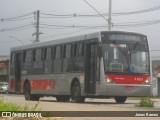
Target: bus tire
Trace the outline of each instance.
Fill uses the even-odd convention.
[[[72,92],[71,90],[72,95],[72,99],[76,101],[75,102],[79,103],[83,103],[85,101],[85,97],[83,96],[81,96],[81,89],[79,81],[76,80],[76,82],[75,80],[72,86],[72,90],[71,88]]]
[[[128,97],[122,96],[116,96],[118,97],[114,97],[116,102],[118,103],[122,103],[120,104],[124,103],[125,103],[125,102],[127,98]]]
[[[56,96],[57,103],[58,102],[69,102],[70,98],[70,96],[62,95],[58,95],[60,96]]]
[[[40,96],[31,94],[31,91],[29,82],[27,82],[24,87],[24,94],[25,100],[27,100],[38,101],[40,98]]]

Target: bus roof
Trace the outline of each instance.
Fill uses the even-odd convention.
[[[39,42],[34,43],[25,45],[17,46],[11,48],[11,51],[14,51],[26,49],[35,48],[43,46],[48,46],[56,44],[60,44],[65,43],[75,42],[80,40],[84,40],[98,38],[100,32],[96,32],[94,33],[86,34],[78,36],[71,37],[59,39],[49,41]]]
[[[71,37],[65,38],[54,40],[49,41],[39,42],[34,43],[25,45],[17,46],[11,48],[11,51],[15,51],[27,49],[36,48],[44,46],[48,46],[56,44],[60,44],[65,43],[75,42],[81,40],[86,40],[90,39],[99,38],[100,33],[120,33],[131,34],[140,35],[144,35],[142,34],[130,32],[118,31],[99,31],[101,32],[96,32],[82,35],[78,36]]]

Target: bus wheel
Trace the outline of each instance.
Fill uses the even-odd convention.
[[[116,98],[115,96],[115,101],[118,103],[125,103],[125,102],[127,98],[128,97],[118,96]]]
[[[79,103],[83,103],[85,101],[85,97],[81,96],[81,92],[80,83],[77,81],[75,81],[72,86],[72,99],[76,101],[75,102]]]
[[[57,102],[69,102],[70,98],[70,96],[60,95],[61,96],[56,96]]]
[[[31,94],[30,85],[29,83],[26,83],[24,87],[24,94],[25,100],[29,100],[38,101],[40,97],[41,96],[35,95],[33,95]]]

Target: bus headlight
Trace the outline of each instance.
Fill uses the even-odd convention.
[[[111,78],[110,80],[110,78],[106,76],[105,80],[107,84],[113,84],[114,82],[114,80],[113,82]]]
[[[145,80],[144,83],[145,84],[150,84],[150,78],[149,78]]]

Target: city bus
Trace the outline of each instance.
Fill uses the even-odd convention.
[[[9,91],[15,93],[23,93],[26,100],[34,100],[36,101],[45,96],[51,96],[56,97],[56,100],[60,102],[68,102],[69,100],[73,100],[78,103],[85,101],[85,98],[109,98],[113,97],[117,103],[125,103],[127,97],[140,96],[151,96],[151,68],[149,47],[148,43],[147,36],[142,34],[129,32],[119,31],[101,31],[93,33],[78,36],[43,42],[39,42],[27,45],[24,45],[11,48],[10,63],[10,70]]]

